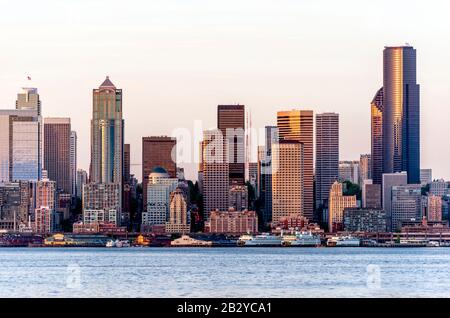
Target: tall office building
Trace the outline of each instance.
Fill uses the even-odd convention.
[[[407,175],[408,174],[405,172],[400,173],[382,174],[382,207],[386,213],[388,220],[388,229],[391,229],[393,224],[392,221],[392,188],[395,186],[402,186],[407,184]]]
[[[76,180],[76,188],[77,198],[82,198],[83,187],[88,181],[88,176],[86,171],[82,169],[77,169]]]
[[[37,88],[24,88],[26,87],[22,88],[22,92],[17,95],[16,105],[16,109],[19,110],[23,110],[36,111],[38,116],[41,116],[41,103]]]
[[[413,221],[422,221],[422,215],[421,188],[420,184],[409,184],[411,185],[393,186],[392,189],[391,218],[391,231],[401,230],[402,222]]]
[[[104,81],[99,88],[93,90],[93,113],[91,123],[91,161],[90,182],[97,183],[113,183],[122,184],[123,164],[124,123],[122,115],[122,90],[115,87],[108,77]]]
[[[130,154],[130,144],[124,144],[124,157],[123,176],[123,183],[125,184],[129,184],[130,182],[131,177],[130,172],[130,159],[131,161]]]
[[[343,196],[343,187],[342,183],[335,181],[332,186],[330,190],[329,198],[328,219],[328,232],[334,232],[338,231],[343,230],[344,209],[348,208],[357,208],[356,200],[356,196]]]
[[[76,191],[77,189],[76,185],[77,169],[77,135],[76,131],[71,131],[70,136],[70,165],[71,187],[71,194],[74,199],[77,195]]]
[[[204,208],[204,220],[208,219],[210,212],[217,210],[224,211],[228,210],[229,200],[229,190],[230,184],[229,179],[230,175],[229,170],[229,164],[227,158],[227,145],[220,130],[210,130],[208,131],[204,131],[203,144],[202,148],[203,150],[202,158],[203,172],[203,186]]]
[[[358,172],[359,178],[359,185],[362,187],[364,180],[368,180],[371,179],[371,155],[369,154],[362,154],[361,156],[360,154],[359,167],[359,174]]]
[[[165,225],[169,219],[170,195],[177,187],[178,183],[178,178],[171,178],[165,169],[161,167],[155,167],[149,177],[149,183],[147,187],[147,194],[148,202],[146,212],[143,212],[142,217],[142,225],[146,226],[159,225]]]
[[[263,223],[266,224],[272,221],[272,145],[278,142],[278,130],[276,126],[265,126],[265,145],[263,148],[263,153],[259,153],[260,159],[260,167],[259,171],[260,179],[260,194],[261,202],[263,202],[263,214],[262,212]]]
[[[383,173],[390,173],[406,171],[408,175],[408,184],[420,184],[420,89],[416,79],[416,50],[410,46],[401,46],[399,47],[386,47],[384,51],[384,74],[383,87],[384,91],[383,112]]]
[[[155,167],[161,167],[166,170],[170,177],[171,178],[177,178],[176,147],[176,140],[177,139],[165,136],[155,136],[151,137],[142,137],[142,165],[143,199],[143,206],[145,211],[147,204],[147,187],[149,180],[149,176]]]
[[[36,189],[36,208],[45,207],[49,208],[51,211],[55,211],[56,205],[56,182],[48,179],[43,179],[37,182]]]
[[[378,90],[371,103],[371,173],[372,179],[374,184],[382,185],[383,163],[383,101],[384,97],[383,88]]]
[[[185,196],[183,192],[180,188],[178,188],[170,194],[170,201],[169,212],[170,216],[168,221],[165,226],[166,233],[180,233],[182,234],[190,232],[190,217],[188,213],[187,205],[187,201]]]
[[[309,110],[293,110],[291,111],[282,111],[277,113],[277,123],[279,139],[282,140],[297,140],[303,144],[304,154],[303,173],[304,191],[303,195],[304,205],[304,216],[313,221],[314,213],[314,207],[313,198],[314,194],[313,183],[314,174],[313,167],[313,111]]]
[[[71,174],[71,125],[70,118],[44,118],[44,170],[47,171],[49,179],[56,182],[56,189],[70,195],[72,191]]]
[[[283,217],[298,216],[304,216],[304,170],[303,166],[304,160],[304,144],[296,140],[281,140],[277,143],[272,145],[272,222],[279,222]]]
[[[323,206],[328,200],[331,187],[334,182],[338,180],[339,170],[339,115],[335,113],[316,114],[316,165],[315,169],[316,185],[316,207],[319,208]]]
[[[217,120],[218,128],[222,133],[226,143],[228,155],[227,155],[229,166],[229,180],[230,184],[241,185],[245,185],[245,165],[246,161],[245,142],[245,105],[218,105]]]
[[[339,181],[342,182],[346,181],[350,181],[355,184],[359,184],[359,161],[340,161],[339,164]]]

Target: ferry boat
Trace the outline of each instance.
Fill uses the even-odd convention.
[[[180,238],[176,239],[171,242],[171,246],[176,247],[211,247],[213,243],[211,241],[207,241],[195,239],[187,235],[182,235]]]
[[[321,246],[321,241],[319,236],[314,235],[310,232],[300,232],[302,233],[297,233],[294,235],[284,235],[283,237],[282,244],[283,246],[298,247],[317,247]]]
[[[332,237],[327,240],[327,246],[332,247],[359,247],[360,245],[360,239],[349,235],[347,236],[336,236]]]
[[[238,246],[255,247],[273,247],[282,246],[282,238],[279,236],[274,235],[270,234],[262,234],[254,236],[250,235],[244,235],[239,238],[238,243],[237,241]]]

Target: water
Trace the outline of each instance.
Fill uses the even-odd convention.
[[[373,248],[320,248],[316,249],[278,248],[182,248],[74,249],[52,248],[0,248],[0,297],[257,297],[450,297],[450,248],[379,249]]]

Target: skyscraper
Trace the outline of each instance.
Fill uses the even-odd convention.
[[[263,204],[263,211],[262,215],[263,219],[263,223],[268,224],[272,219],[272,145],[278,142],[278,130],[276,126],[265,126],[265,144],[263,147],[263,153],[259,154],[260,158],[260,167],[259,171],[260,177],[260,197]]]
[[[372,179],[374,184],[382,185],[383,163],[383,100],[384,96],[383,91],[383,87],[377,91],[377,92],[371,103],[371,173]]]
[[[368,180],[371,179],[371,155],[369,154],[362,154],[361,156],[360,154],[359,167],[359,183],[360,187],[362,187],[364,180]]]
[[[410,46],[401,46],[399,47],[386,47],[384,51],[384,75],[383,88],[384,92],[383,109],[383,173],[390,173],[406,171],[408,175],[408,184],[420,184],[420,88],[416,80],[416,50]]]
[[[321,208],[324,203],[328,201],[331,185],[338,179],[339,171],[339,115],[335,113],[316,114],[316,165],[315,169],[316,185],[316,207]]]
[[[190,233],[190,217],[188,213],[186,198],[183,192],[180,188],[178,188],[170,194],[170,205],[169,209],[170,213],[169,222],[167,222],[165,227],[166,233]]]
[[[246,161],[245,154],[245,105],[218,105],[217,120],[218,128],[222,133],[227,143],[229,170],[229,178],[230,184],[243,185],[245,184],[245,165]]]
[[[71,131],[70,136],[70,161],[71,189],[71,194],[73,198],[77,196],[76,190],[77,190],[76,184],[77,170],[77,135],[76,131]]]
[[[272,222],[279,222],[283,217],[298,216],[304,216],[304,170],[303,166],[304,160],[304,144],[296,140],[280,140],[279,143],[272,144]]]
[[[229,164],[227,160],[227,145],[220,130],[210,130],[204,131],[203,144],[202,164],[203,166],[203,186],[204,208],[204,220],[208,218],[211,211],[219,210],[222,211],[227,211],[229,206],[229,190],[230,186],[229,177]]]
[[[131,176],[130,175],[130,144],[124,144],[124,157],[123,176],[123,180],[124,184],[129,184]]]
[[[149,180],[149,176],[155,167],[160,167],[166,170],[170,178],[177,178],[176,147],[177,142],[175,138],[164,136],[154,136],[152,137],[142,137],[142,165],[143,199],[143,207],[145,212],[147,205],[147,187]]]
[[[19,110],[27,110],[36,111],[38,116],[41,116],[41,103],[37,88],[22,88],[23,92],[18,94],[17,96],[16,105],[16,109]]]
[[[304,151],[303,164],[303,180],[304,184],[303,188],[304,212],[304,216],[313,221],[314,214],[313,193],[313,130],[313,111],[309,110],[293,110],[291,111],[282,111],[277,113],[277,123],[279,139],[282,140],[296,140],[302,143]]]
[[[93,116],[91,122],[91,161],[90,182],[99,183],[115,183],[122,184],[123,162],[123,151],[124,121],[122,117],[122,90],[115,87],[108,76],[99,88],[93,90]]]
[[[76,185],[77,191],[76,189],[77,197],[81,199],[82,197],[83,191],[83,187],[88,181],[88,176],[86,171],[82,169],[77,169],[76,181]]]
[[[44,169],[47,171],[49,179],[56,182],[56,190],[69,194],[72,192],[71,175],[71,125],[70,118],[44,118]]]

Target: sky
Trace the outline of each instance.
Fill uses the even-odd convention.
[[[370,102],[382,83],[382,52],[385,45],[412,44],[418,51],[418,81],[421,86],[421,167],[433,169],[433,177],[450,179],[450,153],[446,141],[450,111],[450,23],[448,17],[450,2],[442,0],[417,1],[305,0],[132,0],[125,1],[105,0],[71,0],[10,1],[0,0],[0,109],[13,108],[17,93],[25,86],[37,87],[42,101],[43,115],[47,117],[70,117],[78,136],[78,167],[88,170],[90,158],[90,123],[92,108],[92,89],[97,88],[108,74],[117,87],[123,89],[123,109],[125,121],[125,143],[131,143],[132,172],[141,179],[141,136],[171,135],[175,129],[193,130],[196,121],[200,121],[204,129],[216,127],[217,104],[244,104],[251,113],[253,129],[276,124],[276,112],[280,110],[311,109],[316,113],[331,111],[340,113],[340,160],[358,160],[361,153],[370,153]],[[187,177],[195,178],[196,170],[185,163]]]

